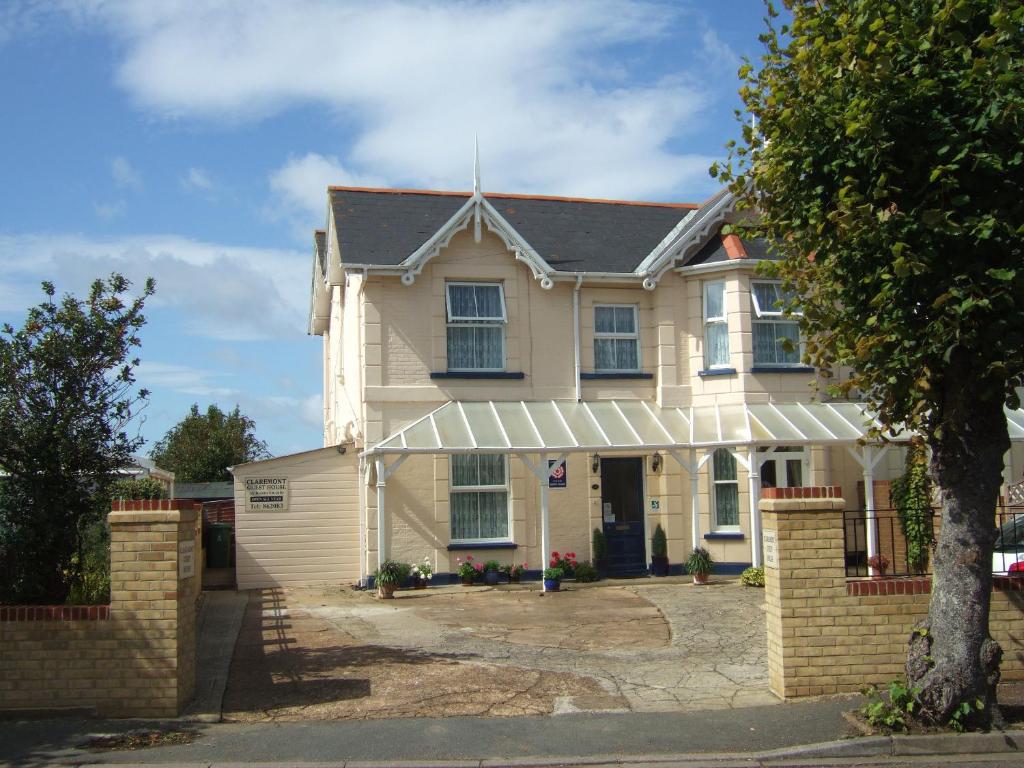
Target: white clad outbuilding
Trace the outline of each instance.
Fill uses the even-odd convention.
[[[237,586],[239,590],[325,583],[353,583],[359,580],[360,547],[358,455],[350,444],[305,452],[233,467],[236,519],[235,527],[236,571]]]

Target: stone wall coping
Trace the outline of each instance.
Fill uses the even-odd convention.
[[[930,576],[907,576],[905,577],[877,577],[848,580],[846,586],[848,596],[923,594],[930,594],[932,581]],[[995,575],[993,579],[993,588],[1004,591],[1017,592],[1024,592],[1024,577]]]
[[[185,509],[181,510],[157,511],[113,511],[108,514],[108,521],[113,525],[138,524],[154,524],[158,523],[171,524],[177,524],[181,522],[190,522],[195,520],[197,514],[194,509]]]
[[[845,509],[846,503],[843,498],[812,498],[762,498],[759,502],[759,509],[763,512],[802,512],[807,513],[841,511]],[[767,489],[771,490],[781,490],[779,489]]]
[[[0,606],[0,622],[45,621],[95,621],[106,620],[110,618],[110,605],[75,605],[69,606],[51,605],[49,606]]]

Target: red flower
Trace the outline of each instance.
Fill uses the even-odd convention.
[[[466,560],[467,562],[471,562],[473,561],[473,557],[471,555],[467,555]]]
[[[558,551],[553,551],[552,553],[552,557],[553,559],[557,559],[559,558],[559,554]]]

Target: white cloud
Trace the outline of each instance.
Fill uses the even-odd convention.
[[[301,157],[292,157],[281,167],[272,173],[269,180],[270,186],[281,204],[290,212],[322,217],[326,215],[326,188],[330,185],[341,185],[371,187],[385,186],[386,182],[379,177],[358,175],[350,172],[333,156],[325,156],[315,153],[308,153]]]
[[[126,158],[119,156],[111,159],[111,173],[116,185],[120,187],[138,190],[142,188],[142,177]]]
[[[119,270],[139,286],[150,275],[157,281],[157,290],[146,306],[152,311],[170,309],[177,311],[182,332],[216,339],[237,340],[296,337],[303,335],[308,310],[309,256],[294,251],[227,246],[170,235],[133,236],[118,238],[89,238],[78,235],[0,235],[0,284],[6,289],[0,293],[0,311],[19,311],[36,302],[39,280],[45,277],[55,280],[58,290],[80,294],[94,278]]]
[[[179,179],[181,187],[187,190],[196,190],[206,192],[212,191],[214,187],[214,183],[208,172],[202,168],[196,167],[190,167],[184,175]]]
[[[708,60],[733,72],[737,70],[741,63],[741,57],[726,43],[722,40],[713,29],[709,28],[702,33],[701,39],[704,51]]]
[[[126,211],[126,203],[122,200],[118,200],[107,203],[94,203],[93,207],[97,217],[105,221],[109,221],[124,215]]]
[[[237,390],[230,387],[215,385],[216,380],[224,378],[224,373],[182,365],[142,360],[136,370],[137,378],[140,383],[151,390],[169,389],[186,394],[205,398],[232,397],[237,394]]]
[[[229,0],[209,5],[170,0],[161,4],[115,3],[80,0],[81,15],[105,26],[117,37],[124,55],[117,69],[117,81],[144,109],[165,117],[236,121],[267,117],[297,105],[318,107],[355,135],[348,146],[327,148],[339,155],[311,154],[290,161],[273,176],[278,193],[303,210],[322,212],[325,170],[333,183],[373,176],[394,184],[464,189],[470,186],[473,135],[480,136],[485,189],[625,197],[676,197],[682,192],[699,197],[713,186],[705,171],[712,158],[675,149],[710,101],[702,71],[654,78],[638,70],[636,48],[661,39],[684,10],[671,4],[628,0],[521,0],[507,3],[459,2],[336,2],[332,0]],[[311,192],[296,186],[307,177],[320,187]]]

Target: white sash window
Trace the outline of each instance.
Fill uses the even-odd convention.
[[[509,518],[507,456],[500,454],[458,454],[451,456],[450,499],[451,541],[455,543],[502,541],[509,541]]]
[[[784,365],[797,366],[801,364],[801,347],[798,321],[782,313],[781,304],[790,298],[777,282],[757,281],[751,283],[753,347],[753,364],[758,365]],[[785,348],[791,343],[791,349]]]
[[[598,305],[594,308],[595,325],[594,342],[595,370],[599,372],[640,371],[640,358],[638,324],[638,308],[633,305]]]
[[[503,371],[505,367],[505,335],[507,320],[506,308],[501,283],[446,283],[446,293],[448,370],[453,371]]]
[[[730,360],[727,318],[725,308],[725,281],[715,281],[704,283],[704,334],[705,348],[704,363],[706,369],[723,368],[730,368]]]
[[[712,480],[714,493],[713,526],[714,530],[739,531],[739,504],[738,485],[736,461],[731,452],[723,448],[719,448],[713,453],[712,468]]]

